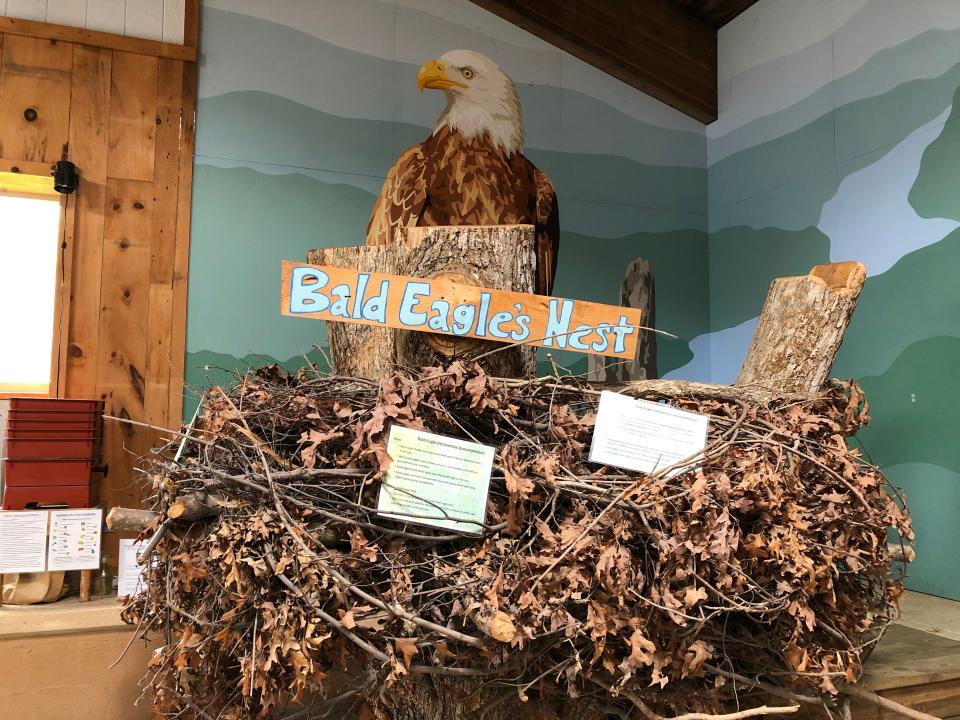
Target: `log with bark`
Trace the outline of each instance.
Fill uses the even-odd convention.
[[[657,367],[657,334],[652,330],[642,330],[639,337],[635,359],[629,360],[592,355],[588,357],[589,376],[591,380],[609,382],[622,382],[634,380],[654,379],[659,377]],[[628,265],[620,287],[620,304],[625,307],[638,308],[642,311],[643,324],[649,328],[656,328],[655,284],[653,272],[649,261],[638,257]]]
[[[778,393],[807,393],[819,391],[827,380],[866,277],[865,267],[860,262],[844,262],[816,266],[805,276],[777,278],[772,282],[749,349],[735,384],[739,386],[756,386]]]
[[[397,228],[394,244],[315,249],[308,252],[307,261],[313,264],[355,268],[360,271],[428,278],[445,277],[464,284],[532,294],[535,284],[535,242],[533,225],[456,227],[448,226]],[[343,323],[329,323],[327,329],[334,370],[337,374],[379,379],[397,367],[417,367],[441,364],[455,356],[467,354],[478,355],[503,345],[467,338]],[[489,355],[481,361],[487,371],[496,376],[517,377],[532,375],[535,370],[535,353],[531,346],[517,346]]]

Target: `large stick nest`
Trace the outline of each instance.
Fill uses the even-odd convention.
[[[145,469],[153,483],[155,508],[163,513],[181,496],[207,492],[220,513],[195,525],[173,524],[156,547],[145,594],[128,601],[126,616],[146,633],[163,635],[147,675],[147,688],[158,715],[233,718],[264,717],[293,701],[314,703],[319,715],[327,696],[340,696],[336,717],[413,718],[495,717],[498,707],[512,717],[604,713],[618,716],[730,711],[761,705],[770,694],[831,703],[839,688],[858,681],[864,657],[896,613],[901,586],[890,570],[888,527],[907,543],[913,536],[901,497],[847,440],[867,421],[867,405],[856,383],[836,383],[820,396],[754,403],[693,397],[669,398],[671,405],[710,415],[709,443],[696,468],[676,475],[627,472],[586,462],[600,392],[576,378],[496,381],[474,364],[456,360],[449,367],[399,373],[378,383],[305,371],[291,378],[274,367],[246,375],[233,387],[210,389],[181,456],[174,459],[181,437],[156,453]],[[496,455],[483,534],[472,537],[384,519],[373,510],[385,466],[388,430],[394,423],[493,445]],[[331,681],[344,668],[351,679]]]

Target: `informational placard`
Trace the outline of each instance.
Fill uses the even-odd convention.
[[[43,572],[46,568],[46,560],[48,517],[48,511],[0,511],[0,573],[22,573]]]
[[[89,509],[50,510],[50,536],[47,560],[47,569],[51,571],[68,570],[97,569],[100,565],[100,556],[102,509]]]
[[[135,596],[145,591],[146,587],[145,581],[142,575],[145,566],[137,563],[137,556],[142,550],[146,542],[130,539],[119,539],[118,584],[117,593],[118,597]]]
[[[283,315],[443,334],[515,344],[524,344],[615,357],[634,358],[639,337],[642,311],[638,309],[473,286],[442,277],[428,279],[375,273],[362,273],[357,270],[283,261],[280,310]]]
[[[487,496],[495,449],[489,446],[394,425],[390,431],[387,449],[392,461],[384,476],[378,500],[377,512],[384,517],[472,534],[480,533],[485,516]]]
[[[617,393],[602,391],[589,458],[591,462],[647,473],[665,468],[695,455],[705,448],[709,420],[707,415],[681,410],[664,404],[636,399]],[[670,477],[686,469],[682,467],[670,471]]]

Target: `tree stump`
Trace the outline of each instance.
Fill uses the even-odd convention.
[[[589,378],[593,381],[608,382],[624,382],[634,380],[649,380],[658,378],[656,333],[648,330],[640,332],[635,360],[628,360],[592,355],[588,357]],[[620,287],[620,304],[625,307],[642,309],[643,324],[651,328],[655,328],[655,291],[654,276],[649,261],[638,257],[628,265]]]
[[[780,393],[812,393],[821,389],[828,377],[866,277],[865,267],[859,261],[816,265],[808,275],[778,278],[772,282],[749,349],[735,384],[739,386],[760,385]]]
[[[465,284],[511,291],[533,293],[536,265],[534,227],[529,225],[508,226],[447,226],[398,228],[392,245],[314,249],[308,252],[307,263],[354,268],[362,271],[427,278],[446,277]],[[389,373],[395,367],[416,367],[442,364],[457,356],[476,356],[504,346],[499,343],[450,336],[343,323],[328,323],[328,340],[335,372],[342,375],[377,378]],[[535,349],[530,346],[506,347],[482,359],[481,364],[489,373],[502,377],[522,377],[535,373]],[[460,301],[456,298],[445,298],[453,305]]]

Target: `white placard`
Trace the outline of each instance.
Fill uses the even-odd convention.
[[[681,410],[667,405],[637,399],[613,392],[602,391],[589,458],[591,462],[647,473],[667,467],[694,455],[705,447],[709,420],[707,415]],[[678,468],[668,473],[672,476],[682,472],[685,468]]]
[[[52,571],[67,570],[96,569],[100,567],[100,553],[102,509],[86,509],[50,510],[50,537],[47,560],[48,570]]]
[[[48,511],[0,511],[0,573],[20,573],[43,572],[46,568],[46,560]]]
[[[142,574],[144,567],[137,562],[137,556],[147,542],[130,539],[119,539],[118,581],[117,595],[121,598],[127,596],[137,596],[146,590],[146,584]]]
[[[377,504],[378,513],[393,519],[479,535],[485,517],[487,496],[494,455],[494,448],[480,444],[394,425],[391,429],[387,449],[392,461],[384,476]]]

